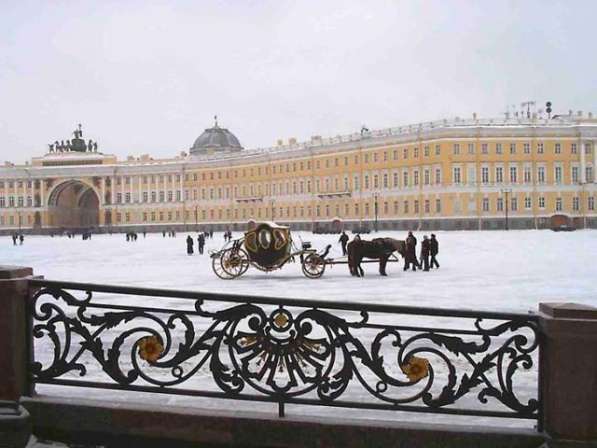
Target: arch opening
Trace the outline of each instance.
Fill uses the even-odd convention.
[[[83,182],[76,180],[71,180],[58,185],[51,194],[48,201],[49,223],[50,227],[56,227],[69,229],[86,228],[99,226],[99,199],[93,188]]]

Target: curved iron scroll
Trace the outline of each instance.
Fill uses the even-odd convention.
[[[358,312],[283,304],[276,306],[253,303],[234,304],[197,300],[184,310],[108,304],[95,301],[91,290],[80,299],[60,288],[46,287],[37,291],[31,300],[36,357],[29,368],[34,382],[76,385],[80,377],[92,376],[84,385],[103,387],[108,384],[121,389],[214,396],[279,402],[499,416],[519,418],[538,418],[536,358],[538,353],[539,335],[536,322],[529,318],[490,319],[441,316],[469,326],[462,328],[439,328],[412,325],[413,316],[383,314],[364,309]],[[89,374],[90,363],[82,361],[87,355],[104,377]]]

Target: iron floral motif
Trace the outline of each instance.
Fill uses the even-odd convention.
[[[474,320],[474,328],[465,331],[408,327],[370,322],[370,313],[363,309],[358,320],[350,320],[323,309],[280,305],[271,311],[272,306],[244,303],[216,311],[208,311],[202,300],[196,300],[192,311],[117,306],[110,309],[92,301],[93,291],[87,291],[84,299],[78,299],[61,288],[46,287],[36,292],[32,300],[33,336],[51,346],[52,356],[50,362],[33,361],[30,370],[35,382],[50,382],[67,377],[72,382],[73,372],[85,377],[88,367],[79,361],[84,353],[90,353],[110,379],[121,388],[135,389],[140,384],[169,389],[174,393],[186,393],[173,387],[188,382],[201,368],[209,368],[209,374],[224,397],[241,399],[257,395],[277,402],[291,402],[300,398],[302,403],[330,404],[352,396],[348,391],[357,385],[377,400],[361,405],[379,408],[380,402],[390,410],[410,405],[434,412],[476,392],[476,401],[484,406],[492,398],[517,417],[536,418],[539,404],[536,398],[520,399],[514,386],[515,373],[533,368],[533,355],[538,347],[538,330],[535,321],[520,319],[509,320],[484,329],[481,317]],[[206,330],[197,333],[196,319],[208,322]],[[366,336],[357,337],[358,332],[365,332]]]

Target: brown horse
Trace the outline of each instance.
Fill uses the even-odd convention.
[[[386,276],[386,265],[389,258],[395,250],[404,258],[406,254],[406,245],[404,241],[391,238],[376,238],[371,241],[362,240],[359,238],[354,238],[347,246],[348,260],[348,264],[351,275],[359,277],[364,276],[364,271],[360,264],[363,258],[380,259],[379,268],[380,275]]]

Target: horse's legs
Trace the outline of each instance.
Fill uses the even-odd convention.
[[[386,267],[389,256],[381,256],[380,258],[379,269],[380,275],[385,276],[387,276],[386,269]]]

